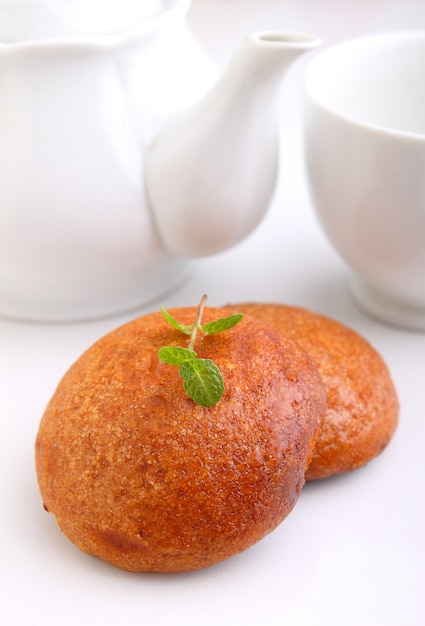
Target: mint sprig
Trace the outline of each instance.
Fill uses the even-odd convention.
[[[240,322],[243,316],[242,314],[233,314],[224,318],[202,325],[201,321],[206,302],[208,296],[204,295],[198,307],[196,319],[192,325],[181,325],[161,304],[160,309],[164,317],[171,326],[182,333],[190,336],[188,348],[177,346],[162,346],[158,353],[158,358],[166,364],[178,366],[180,375],[183,380],[183,386],[189,397],[196,403],[207,407],[214,406],[221,398],[225,390],[223,377],[217,365],[210,359],[198,358],[194,348],[198,331],[210,335],[230,329]]]

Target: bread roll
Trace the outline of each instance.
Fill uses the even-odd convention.
[[[270,303],[244,303],[225,307],[257,318],[270,324],[285,336],[295,339],[316,363],[327,392],[327,408],[320,435],[310,464],[306,473],[306,480],[316,480],[351,471],[366,464],[387,446],[396,428],[399,406],[396,391],[386,364],[374,348],[361,336],[341,323],[328,317],[299,307]]]
[[[187,346],[188,338],[171,327],[159,312],[143,316],[103,337],[84,353],[62,378],[43,416],[36,441],[36,467],[40,490],[46,509],[55,515],[58,524],[67,537],[84,551],[125,570],[136,572],[182,572],[206,567],[245,550],[275,528],[290,513],[301,491],[325,410],[325,391],[316,367],[297,343],[259,320],[247,318],[231,330],[210,336],[200,336],[195,347],[199,357],[210,358],[220,367],[225,383],[224,397],[213,407],[198,406],[186,395],[177,369],[158,360],[158,348],[167,345]],[[193,323],[197,309],[187,308],[170,311],[183,324]],[[223,316],[223,310],[205,309],[203,323]]]

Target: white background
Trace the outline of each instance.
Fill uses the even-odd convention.
[[[302,77],[308,59],[301,59],[289,74],[281,93],[282,147],[281,176],[269,213],[256,232],[236,249],[195,263],[190,279],[179,290],[161,300],[166,307],[196,304],[203,292],[208,292],[210,305],[247,300],[277,301],[305,306],[336,318],[363,334],[387,360],[401,401],[400,427],[387,450],[365,468],[351,474],[306,486],[293,512],[277,530],[245,553],[202,572],[174,575],[135,575],[117,570],[80,552],[56,529],[55,520],[42,509],[34,472],[33,447],[39,420],[59,378],[84,349],[103,334],[145,310],[95,322],[63,325],[35,325],[5,320],[0,321],[0,463],[1,527],[0,622],[8,626],[44,626],[80,624],[172,626],[299,626],[419,626],[425,623],[425,510],[424,470],[425,412],[424,408],[425,335],[387,326],[368,317],[351,301],[348,270],[325,239],[314,217],[304,175],[300,134]],[[359,34],[399,28],[425,28],[425,2],[408,0],[355,0],[211,1],[194,0],[188,17],[193,31],[218,65],[223,65],[238,41],[253,30],[302,30],[320,35],[328,45]]]

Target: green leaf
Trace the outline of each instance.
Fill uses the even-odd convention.
[[[215,405],[220,399],[224,392],[224,382],[220,371],[217,365],[209,359],[201,359],[195,358],[184,363],[180,368],[180,375],[183,379],[184,383],[184,388],[188,395],[196,403],[208,407]]]
[[[240,322],[243,317],[243,314],[233,314],[229,316],[206,324],[202,326],[202,330],[209,335],[227,330],[235,326]]]
[[[158,352],[158,356],[160,360],[167,364],[172,365],[180,366],[186,362],[192,360],[196,357],[196,352],[187,349],[179,346],[165,346],[160,348]]]
[[[190,335],[192,331],[192,326],[186,326],[182,325],[176,320],[171,315],[161,304],[160,306],[160,310],[164,317],[168,322],[169,324],[179,331],[185,334]]]

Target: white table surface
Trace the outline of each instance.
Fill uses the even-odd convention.
[[[351,301],[348,270],[327,242],[314,217],[305,183],[300,138],[300,110],[302,75],[306,65],[302,58],[289,75],[282,90],[282,145],[281,176],[269,213],[256,232],[234,250],[198,262],[186,285],[161,300],[165,306],[196,304],[203,292],[208,292],[210,305],[247,300],[279,301],[305,306],[336,318],[363,334],[385,358],[391,370],[401,403],[400,425],[390,446],[379,458],[355,473],[306,486],[293,512],[278,529],[245,553],[202,572],[174,575],[136,575],[117,570],[80,552],[57,530],[54,519],[43,511],[35,477],[33,447],[39,419],[60,377],[79,354],[101,335],[145,310],[95,322],[63,325],[39,325],[0,320],[1,427],[0,436],[1,551],[0,622],[8,626],[68,625],[229,626],[321,626],[419,626],[425,623],[425,494],[424,483],[425,399],[425,335],[387,326],[368,317]],[[374,31],[401,28],[425,28],[425,1],[387,0],[193,1],[189,16],[193,31],[219,65],[223,64],[238,41],[249,32],[261,29],[305,30],[320,35],[327,44]]]

